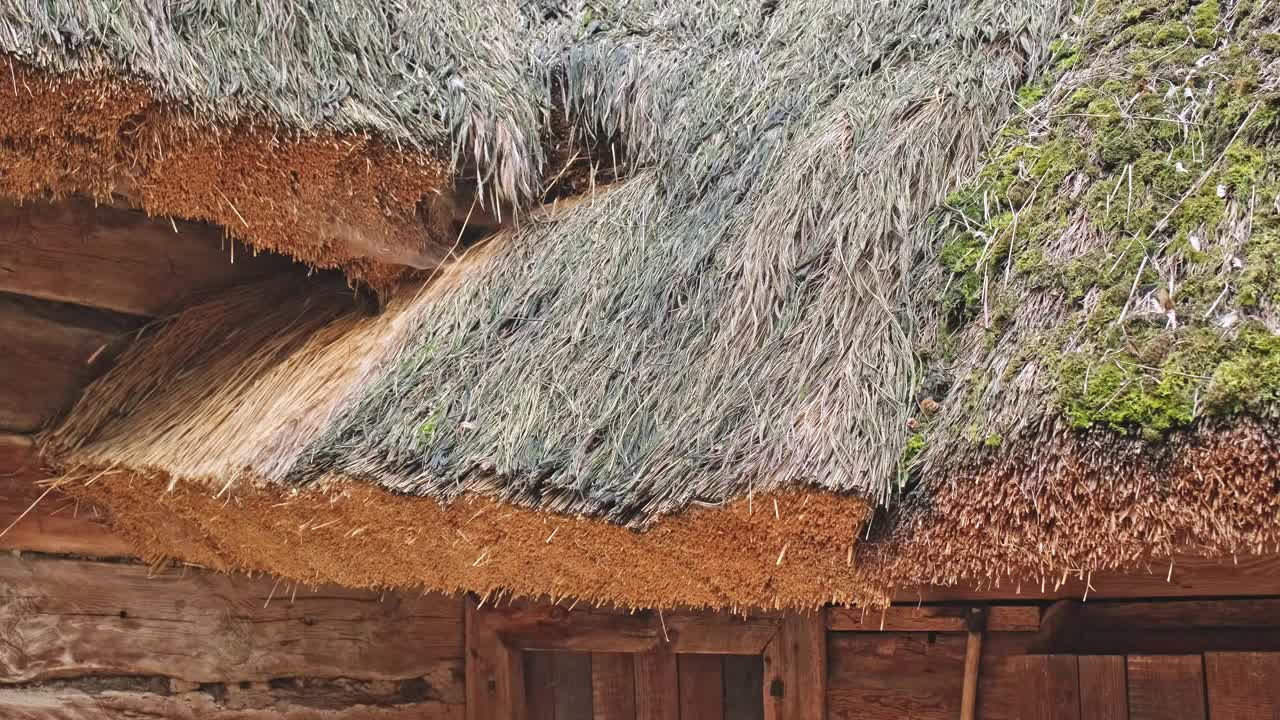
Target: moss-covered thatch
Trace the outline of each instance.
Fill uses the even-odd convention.
[[[325,493],[351,482],[379,486],[369,504],[415,495],[455,504],[486,498],[584,524],[574,546],[600,575],[546,557],[530,524],[505,530],[497,511],[460,537],[486,537],[475,566],[507,550],[490,575],[387,573],[360,582],[422,581],[436,587],[510,588],[636,602],[799,604],[881,598],[886,586],[1109,567],[1191,546],[1217,554],[1274,542],[1275,443],[1266,421],[1234,422],[1242,414],[1269,417],[1280,389],[1280,321],[1274,316],[1280,183],[1275,153],[1276,14],[1267,2],[1100,0],[1074,8],[1061,0],[928,0],[906,3],[765,0],[754,2],[526,4],[474,10],[329,7],[316,15],[240,16],[198,4],[144,32],[145,18],[85,19],[73,53],[46,28],[60,17],[8,19],[23,30],[1,46],[54,70],[104,62],[218,118],[262,115],[304,129],[359,130],[444,153],[516,203],[535,204],[554,182],[546,150],[565,126],[586,137],[619,182],[519,220],[426,282],[399,289],[376,319],[275,288],[252,289],[188,311],[133,349],[47,440],[54,457],[86,477],[144,474],[150,484],[195,481],[258,508],[287,493]],[[685,538],[663,558],[699,568],[678,593],[625,584],[599,557],[627,557],[605,523],[658,533],[664,519],[746,504],[780,491],[802,493],[775,527],[707,525],[717,542]],[[257,563],[236,534],[284,532],[270,516],[237,509],[193,522],[225,565]],[[728,532],[763,532],[769,539],[733,554],[733,573],[759,573],[751,587],[717,576],[715,553]],[[854,557],[855,535],[873,504],[891,509],[883,541]],[[370,529],[353,521],[345,537],[369,552],[404,539],[404,526]],[[318,580],[329,566],[274,556],[261,566]],[[138,497],[106,487],[84,492],[130,513]],[[326,72],[280,75],[299,56]],[[527,563],[543,563],[551,576],[518,577]],[[392,20],[407,32],[367,37]],[[229,48],[244,37],[261,38],[261,49]],[[152,37],[152,50],[129,56],[139,37]]]

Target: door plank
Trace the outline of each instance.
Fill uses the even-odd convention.
[[[1020,658],[1024,688],[1020,696],[1022,700],[1022,711],[1020,716],[1029,720],[1082,720],[1080,707],[1077,657],[1069,655],[1028,655]]]
[[[620,653],[593,653],[591,659],[592,703],[594,720],[636,720],[636,671],[632,655]]]
[[[787,613],[781,620],[777,634],[766,647],[763,655],[764,669],[763,692],[764,717],[768,720],[825,720],[827,697],[827,638],[825,612],[821,610],[811,613]]]
[[[723,692],[723,664],[722,657],[717,655],[684,654],[677,656],[679,680],[680,720],[719,720],[724,717]]]
[[[1093,656],[1078,656],[1080,705],[1080,715],[1083,720],[1129,720],[1126,683],[1125,657],[1117,655],[1107,655]]]
[[[592,720],[592,677],[591,654],[558,651],[550,653],[553,662],[554,682],[555,716],[556,720]]]
[[[1280,717],[1280,653],[1206,653],[1204,657],[1210,718],[1230,718],[1234,720],[1273,720]]]
[[[674,653],[664,650],[659,650],[634,655],[636,703],[636,720],[680,720],[680,713],[678,692],[679,684],[677,657]]]
[[[550,652],[524,652],[523,656],[527,709],[527,720],[555,720],[556,715],[554,658]]]
[[[1127,658],[1128,696],[1130,720],[1206,720],[1202,656],[1198,655],[1132,655]]]
[[[828,692],[832,720],[897,720],[901,718],[916,720],[956,720],[960,711],[966,638],[958,634],[941,634],[931,639],[926,633],[834,633],[830,634]],[[990,688],[985,673],[980,679],[980,702]],[[770,679],[765,675],[766,706]]]
[[[763,720],[763,660],[760,656],[727,655],[722,657],[724,662],[724,697],[725,720]]]

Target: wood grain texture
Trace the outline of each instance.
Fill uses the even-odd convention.
[[[727,655],[723,657],[724,667],[724,720],[763,720],[763,659],[758,656]]]
[[[724,717],[723,662],[721,656],[713,655],[686,654],[678,656],[680,720],[718,720]]]
[[[556,685],[554,652],[524,652],[523,656],[526,697],[526,720],[556,720],[556,711],[555,687]]]
[[[1021,693],[1022,707],[1020,717],[1030,720],[1081,720],[1077,657],[1068,655],[1028,655],[1021,658],[1023,689]]]
[[[105,368],[130,331],[140,326],[144,319],[0,293],[0,335],[4,344],[0,359],[0,431],[25,433],[37,430],[69,408],[85,385]]]
[[[283,257],[264,254],[256,257],[247,249],[223,239],[222,230],[209,225],[150,218],[141,212],[94,204],[83,198],[68,198],[55,203],[37,202],[20,205],[0,200],[0,291],[148,316],[164,314],[198,294],[263,277],[272,272],[288,272],[293,264]]]
[[[764,650],[763,704],[765,720],[824,720],[827,716],[828,651],[825,612],[820,610],[812,613],[788,613],[783,618],[777,634]]]
[[[195,682],[265,681],[273,678],[302,676],[370,679],[439,678],[438,683],[455,683],[461,669],[462,647],[461,607],[458,600],[438,596],[388,595],[329,587],[296,590],[269,579],[192,571],[152,576],[145,566],[52,558],[0,556],[0,682],[25,682],[93,674],[155,675]]]
[[[1206,653],[1204,656],[1209,713],[1210,719],[1229,718],[1233,720],[1274,720],[1280,717],[1280,653]]]
[[[482,611],[477,600],[472,595],[465,599],[465,679],[467,720],[527,720],[528,708],[522,653],[507,646],[500,639],[489,614]]]
[[[958,634],[939,635],[931,642],[927,633],[832,633],[829,637],[829,658],[828,689],[829,717],[835,720],[897,720],[904,717],[919,720],[954,720],[959,717],[966,638]],[[985,692],[989,681],[984,674],[981,685]],[[981,717],[988,717],[980,704]]]
[[[559,651],[551,653],[553,666],[555,713],[556,720],[591,720],[593,699],[591,654]]]
[[[462,720],[464,713],[463,705],[430,701],[374,705],[356,701],[333,707],[331,698],[313,698],[296,702],[270,701],[260,705],[221,702],[211,694],[204,692],[189,692],[170,694],[112,691],[92,694],[73,689],[0,689],[0,716],[8,720],[386,720]]]
[[[1132,655],[1127,658],[1129,720],[1206,720],[1206,700],[1204,692],[1203,660],[1200,655]]]
[[[1078,657],[1080,715],[1083,720],[1128,720],[1127,682],[1126,678],[1125,657],[1117,655],[1083,655]]]
[[[35,483],[48,479],[48,473],[42,468],[32,440],[28,436],[0,434],[0,532],[0,549],[31,551],[56,554],[73,554],[98,557],[120,557],[132,555],[132,549],[123,539],[113,534],[105,524],[105,516],[93,507],[70,500],[56,490],[46,492],[47,488]]]
[[[1167,559],[1154,561],[1147,567],[1123,571],[1094,572],[1089,578],[1088,600],[1092,601],[1106,599],[1220,597],[1229,596],[1280,596],[1280,554],[1270,553],[1250,556],[1208,558],[1189,556],[1175,557],[1172,563]],[[1042,592],[1039,580],[1028,579],[1021,583],[1004,584],[999,587],[978,589],[967,585],[902,588],[894,595],[894,604],[939,603],[981,601],[1039,601],[1065,598],[1080,600],[1086,596],[1085,578],[1070,576],[1058,588],[1050,579]]]
[[[487,622],[508,646],[525,650],[640,653],[660,649],[683,653],[759,654],[777,631],[779,620],[776,615],[762,614],[746,618],[723,612],[678,612],[662,614],[650,611],[629,612],[606,609],[571,609],[558,605],[514,603],[509,606],[482,609]]]
[[[677,662],[677,656],[668,650],[658,650],[634,655],[633,660],[635,668],[636,714],[637,720],[680,720],[678,691],[679,681]]]
[[[617,653],[595,653],[591,657],[592,707],[594,720],[636,720],[636,673],[633,655]]]
[[[909,631],[964,632],[967,628],[967,615],[971,605],[934,605],[930,606],[892,606],[881,612],[864,610],[856,608],[832,608],[827,610],[827,624],[830,631]],[[1034,631],[1040,627],[1040,608],[1036,606],[993,606],[987,608],[987,631]]]

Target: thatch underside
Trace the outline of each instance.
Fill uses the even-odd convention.
[[[178,559],[221,571],[264,571],[307,584],[334,582],[353,587],[426,589],[514,597],[574,598],[590,603],[652,608],[690,607],[733,608],[813,607],[827,602],[881,604],[888,600],[860,582],[852,559],[853,545],[871,509],[862,500],[819,492],[782,493],[745,498],[720,507],[696,507],[661,522],[643,534],[603,521],[539,512],[473,495],[451,503],[391,493],[361,482],[327,480],[321,487],[299,490],[246,483],[220,494],[202,485],[179,483],[171,488],[165,477],[95,472],[85,467],[61,487],[71,495],[111,511],[114,526],[148,560]]]
[[[301,134],[265,123],[216,124],[177,105],[157,99],[141,84],[98,75],[55,75],[31,69],[0,54],[5,77],[0,92],[0,195],[17,199],[82,193],[107,202],[121,202],[155,215],[215,223],[254,248],[290,255],[317,268],[343,267],[352,278],[386,288],[406,267],[431,268],[443,261],[454,241],[452,180],[446,163],[424,153],[407,152],[364,134]]]

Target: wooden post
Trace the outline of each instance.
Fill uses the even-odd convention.
[[[764,650],[764,720],[825,720],[827,659],[825,609],[809,614],[789,613],[783,617],[777,634]]]
[[[465,673],[466,679],[466,720],[525,720],[527,713],[523,663],[520,649],[512,649],[502,642],[492,624],[485,621],[473,596],[468,596],[466,603],[465,627],[466,641]]]
[[[986,623],[986,608],[974,608],[969,611],[967,640],[962,693],[961,720],[974,720],[975,716],[978,680],[984,632]]]

